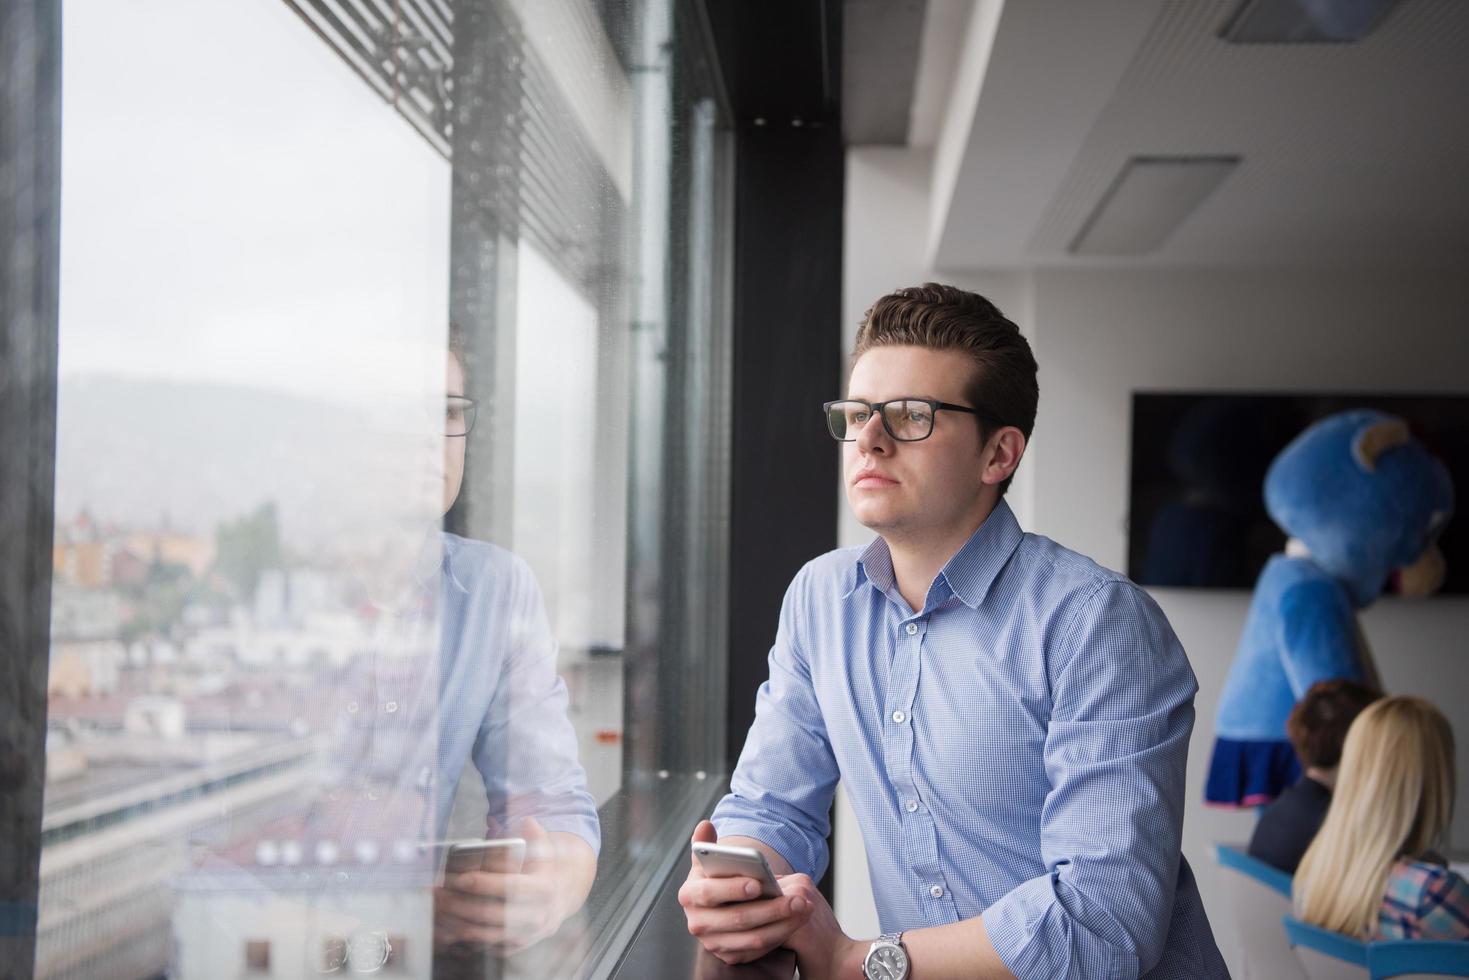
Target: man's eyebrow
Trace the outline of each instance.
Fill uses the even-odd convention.
[[[912,393],[907,393],[882,400],[883,401],[917,400],[924,401],[935,401],[942,402],[946,400],[928,394]],[[847,400],[859,400],[871,403],[875,400],[873,399],[849,393],[846,397]]]

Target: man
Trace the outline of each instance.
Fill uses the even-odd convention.
[[[595,875],[601,827],[577,754],[575,733],[567,716],[568,692],[555,667],[556,648],[539,589],[528,564],[494,545],[444,533],[439,577],[439,716],[436,769],[441,777],[436,802],[439,834],[445,829],[458,774],[468,758],[485,779],[489,837],[513,834],[527,840],[526,864],[512,874],[494,867],[447,876],[435,895],[435,943],[440,946],[459,944],[511,954],[552,935],[585,902]],[[457,341],[450,344],[445,418],[443,507],[446,514],[457,497],[463,480],[467,436],[473,424],[474,402],[465,396],[464,356]]]
[[[526,840],[524,865],[507,867],[496,857],[474,870],[446,873],[443,885],[434,889],[436,948],[514,953],[546,938],[582,906],[593,881],[601,835],[596,808],[577,757],[576,735],[567,716],[568,691],[556,671],[556,647],[536,580],[526,562],[506,550],[435,529],[429,532],[402,595],[382,610],[382,648],[354,663],[336,691],[343,707],[343,735],[334,748],[342,782],[360,790],[351,811],[362,836],[412,835],[440,841],[446,836],[462,771],[471,763],[482,777],[485,795],[469,808],[483,817],[469,833]],[[457,343],[450,344],[443,414],[431,438],[443,440],[442,466],[432,464],[428,475],[445,514],[458,497],[464,476],[467,437],[475,421],[475,402],[466,396],[464,358]]]
[[[832,551],[803,567],[787,592],[754,722],[727,796],[693,836],[762,850],[782,880],[784,897],[759,901],[749,878],[706,878],[695,865],[680,891],[690,931],[727,962],[749,961],[782,944],[796,950],[803,977],[959,977],[1227,977],[1190,871],[1180,852],[1186,754],[1197,686],[1183,651],[1156,604],[1131,582],[1042,537],[1023,533],[1002,498],[1032,431],[1038,396],[1035,361],[1020,331],[983,297],[933,283],[884,296],[870,309],[858,334],[847,400],[827,405],[829,429],[843,444],[846,493],[857,518],[879,536],[868,548]],[[838,778],[844,783],[864,832],[883,940],[847,938],[813,883],[827,865],[828,810]]]

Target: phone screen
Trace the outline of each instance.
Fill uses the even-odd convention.
[[[519,838],[461,841],[449,845],[445,862],[445,873],[462,873],[472,871],[482,871],[505,874],[519,874],[523,867],[526,845],[524,840]]]

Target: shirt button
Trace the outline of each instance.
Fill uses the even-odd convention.
[[[893,712],[892,719],[895,723],[901,724],[905,721],[907,717],[903,711],[898,710]]]
[[[915,813],[919,808],[919,803],[915,800],[909,800],[906,804],[906,808],[909,813]]]
[[[930,892],[931,896],[935,898],[942,898],[944,894],[943,886],[935,885],[931,887]]]
[[[347,712],[355,714],[359,709],[359,704],[355,701],[349,701],[346,705]]]
[[[388,713],[396,713],[399,707],[397,702],[390,700],[384,704],[384,710]]]
[[[908,635],[916,635],[918,631],[918,625],[915,623],[909,623],[906,627],[906,631]]]

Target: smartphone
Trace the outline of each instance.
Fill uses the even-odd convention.
[[[526,841],[522,838],[506,838],[502,839],[472,839],[443,842],[444,873],[461,873],[473,871],[485,871],[506,874],[514,874],[522,871],[526,850]]]
[[[751,847],[695,842],[691,844],[692,854],[708,877],[723,877],[740,876],[752,878],[762,884],[760,898],[776,898],[784,894],[763,853]]]

